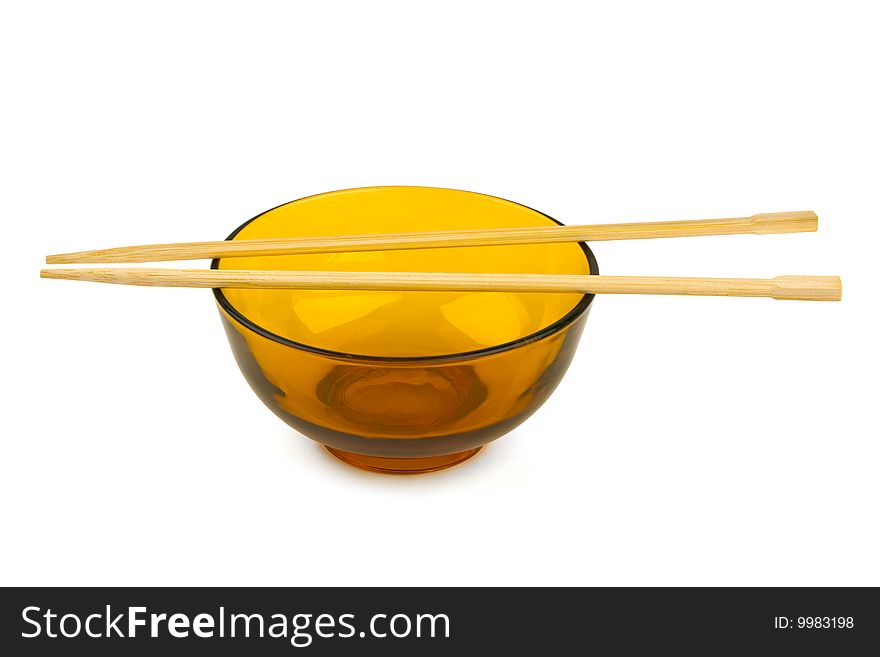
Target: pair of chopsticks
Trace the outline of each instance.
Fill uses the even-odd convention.
[[[312,289],[544,292],[772,297],[778,299],[820,300],[835,301],[841,299],[841,282],[837,276],[781,276],[770,279],[647,277],[585,275],[387,272],[354,272],[239,270],[207,270],[135,268],[96,268],[92,269],[41,269],[41,277],[48,278],[160,287]],[[285,238],[143,245],[51,255],[46,258],[47,264],[130,263],[216,258],[528,244],[741,234],[761,234],[810,232],[818,229],[818,216],[810,211],[758,214],[744,218],[570,226],[552,226],[297,238]]]

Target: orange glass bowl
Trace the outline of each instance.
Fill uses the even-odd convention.
[[[542,293],[215,289],[214,294],[238,365],[255,392],[270,409],[299,432],[324,445],[336,457],[358,467],[384,473],[421,473],[459,464],[527,419],[551,394],[570,365],[594,295]],[[422,187],[373,187],[320,194],[281,205],[246,222],[230,235],[229,240],[549,225],[560,223],[533,209],[499,198],[463,191]],[[211,268],[295,270],[598,274],[594,254],[583,244],[565,243],[215,259]]]

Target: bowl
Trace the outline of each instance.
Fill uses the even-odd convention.
[[[474,456],[483,446],[511,431],[540,407],[560,382],[575,352],[594,295],[548,293],[215,289],[215,297],[235,359],[252,389],[275,414],[300,433],[322,444],[330,453],[349,464],[374,472],[405,474],[422,473],[450,467]],[[236,229],[228,240],[551,225],[560,223],[536,210],[497,197],[451,189],[396,186],[342,190],[295,200],[260,214]],[[211,268],[347,271],[451,271],[460,272],[598,274],[596,260],[586,244],[563,243],[215,259]]]

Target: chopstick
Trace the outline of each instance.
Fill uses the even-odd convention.
[[[546,226],[408,233],[370,234],[339,236],[216,241],[132,246],[50,255],[46,257],[46,264],[155,262],[209,258],[351,252],[480,246],[640,239],[715,235],[788,233],[817,231],[819,217],[812,211],[755,214],[750,217],[640,223],[627,223],[596,225]]]
[[[526,292],[573,292],[578,293],[769,297],[779,299],[837,301],[841,298],[841,280],[834,276],[781,276],[770,279],[736,278],[702,278],[578,275],[452,273],[283,271],[259,270],[196,270],[137,268],[99,268],[95,269],[42,269],[40,277],[144,286],[210,288],[269,289],[468,291]]]

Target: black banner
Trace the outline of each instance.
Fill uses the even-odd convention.
[[[862,654],[880,648],[880,600],[876,589],[811,588],[657,589],[508,588],[504,589],[414,588],[9,588],[2,590],[0,647],[5,655],[47,655],[80,652],[91,655],[150,654],[174,655],[211,654],[283,655],[396,654],[443,655],[462,650],[514,650],[518,654],[576,654],[596,650],[643,654],[646,646],[676,654],[708,654],[735,649],[760,654]]]

